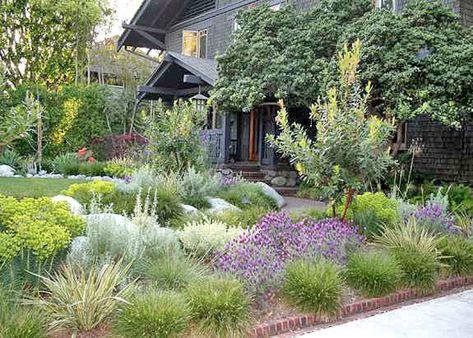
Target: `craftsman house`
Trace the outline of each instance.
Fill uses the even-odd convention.
[[[238,11],[256,6],[261,3],[266,3],[274,10],[278,10],[288,0],[144,0],[129,24],[123,24],[124,31],[118,42],[118,48],[134,52],[138,49],[162,50],[162,60],[144,85],[139,86],[137,96],[139,101],[160,99],[171,102],[177,98],[193,98],[204,110],[208,93],[218,78],[217,65],[215,57],[218,53],[222,54],[232,42],[232,34],[239,26],[235,18]],[[209,133],[212,160],[221,165],[261,170],[267,173],[282,172],[286,179],[279,181],[277,185],[294,185],[295,181],[286,162],[278,157],[265,141],[266,134],[275,132],[275,117],[278,106],[273,102],[268,102],[254,108],[251,112],[219,114],[215,108],[209,115]],[[473,5],[471,0],[444,0],[456,11],[462,14],[465,22],[472,20]],[[394,10],[401,10],[406,0],[373,0],[377,6]],[[303,11],[317,4],[319,0],[290,0],[296,9]]]

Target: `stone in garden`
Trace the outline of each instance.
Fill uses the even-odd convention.
[[[229,211],[231,211],[238,212],[242,210],[222,199],[218,198],[210,198],[209,196],[208,200],[212,208],[208,209],[208,212],[213,213],[219,213]]]
[[[288,178],[286,184],[287,187],[295,187],[297,184],[297,180],[294,178]]]
[[[12,177],[18,178],[22,178],[24,176],[17,174],[16,174]]]
[[[81,215],[85,212],[83,207],[78,201],[71,197],[62,195],[57,195],[52,198],[52,201],[57,202],[66,202],[69,206],[70,209],[73,214],[77,215]]]
[[[184,214],[189,215],[199,215],[201,212],[196,208],[190,205],[182,204],[181,205],[181,206],[183,210]]]
[[[283,187],[285,186],[287,181],[285,177],[279,176],[274,178],[271,181],[271,185],[274,186],[279,187]]]
[[[7,165],[0,165],[0,177],[13,177],[15,172],[15,169]]]
[[[256,184],[261,188],[264,194],[270,197],[276,201],[278,207],[281,208],[285,205],[286,205],[286,201],[285,200],[275,189],[268,185],[262,182],[257,182]]]

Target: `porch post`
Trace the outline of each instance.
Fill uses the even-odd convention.
[[[222,116],[223,139],[224,155],[223,159],[223,163],[228,163],[230,160],[230,142],[231,144],[230,136],[231,138],[230,131],[230,120],[229,113],[223,113]]]

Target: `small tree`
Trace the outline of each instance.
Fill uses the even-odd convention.
[[[389,153],[390,137],[394,129],[392,124],[375,116],[368,116],[367,103],[371,90],[370,84],[363,90],[358,83],[357,70],[360,62],[361,42],[357,41],[353,45],[351,51],[346,44],[338,58],[339,78],[339,85],[330,89],[325,100],[320,101],[312,106],[310,117],[316,124],[317,136],[312,140],[307,135],[307,131],[300,125],[296,123],[289,123],[287,112],[283,106],[277,117],[277,123],[282,132],[277,136],[270,136],[269,141],[278,151],[289,158],[303,177],[320,188],[323,196],[331,201],[335,215],[335,205],[345,194],[346,200],[345,207],[342,217],[344,219],[354,195],[363,185],[375,180],[382,178],[393,161]]]
[[[158,170],[172,172],[181,172],[191,167],[201,168],[204,164],[205,152],[200,140],[200,133],[205,124],[206,113],[197,111],[191,103],[180,100],[175,102],[172,107],[168,107],[160,102],[155,110],[157,114],[147,117],[145,135],[148,139],[149,159]]]

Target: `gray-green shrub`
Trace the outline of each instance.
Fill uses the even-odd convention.
[[[332,263],[324,260],[316,261],[311,261],[300,260],[290,263],[286,268],[286,274],[283,286],[283,293],[288,301],[300,310],[306,312],[310,312],[320,316],[333,316],[337,314],[341,306],[343,287],[343,282],[339,267]]]
[[[114,327],[116,332],[120,335],[124,337],[166,338],[171,337],[176,337],[186,329],[188,325],[190,317],[190,312],[188,304],[184,297],[176,292],[149,290],[148,291],[133,298],[130,303],[122,307],[117,316]]]
[[[360,292],[362,295],[370,297],[377,297],[385,295],[395,291],[400,281],[401,275],[401,270],[396,259],[387,253],[374,251],[368,252],[357,252],[350,256],[347,265],[345,273],[346,280],[349,286]]]
[[[193,283],[188,286],[186,293],[190,303],[192,317],[196,322],[199,330],[205,337],[242,337],[246,336],[246,330],[251,321],[250,312],[250,298],[245,294],[243,284],[238,280],[232,277],[212,276],[203,281]]]
[[[257,206],[264,208],[269,211],[277,209],[277,204],[275,200],[264,193],[261,187],[255,184],[251,183],[239,183],[241,184],[231,185],[219,192],[218,196],[228,202],[242,209],[248,209],[256,205]]]

